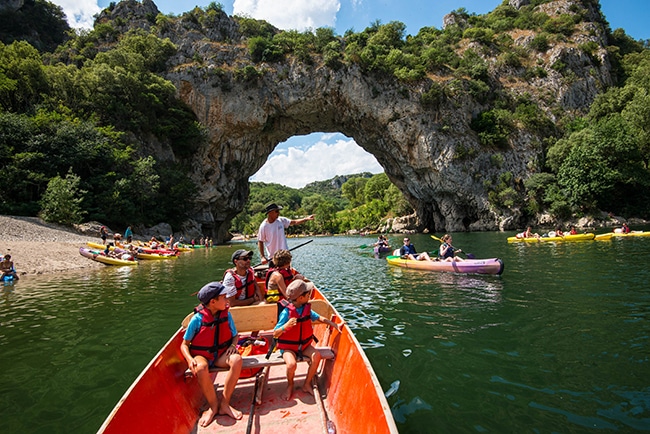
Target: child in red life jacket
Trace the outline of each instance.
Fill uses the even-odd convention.
[[[281,350],[286,366],[288,386],[286,392],[282,395],[283,399],[288,400],[292,397],[294,385],[294,377],[297,365],[297,358],[305,357],[309,359],[310,366],[302,390],[307,393],[312,394],[311,383],[321,359],[321,354],[312,346],[313,336],[312,321],[326,323],[340,332],[339,325],[323,317],[312,311],[309,301],[313,287],[313,283],[295,279],[287,287],[287,297],[290,302],[282,312],[275,327],[273,336],[277,340],[277,347]]]
[[[242,359],[236,347],[237,333],[227,302],[227,289],[219,282],[210,282],[200,289],[197,296],[201,304],[195,310],[195,314],[190,320],[181,345],[181,351],[187,362],[190,370],[197,378],[201,389],[210,407],[202,415],[199,421],[200,427],[206,427],[211,423],[217,414],[224,414],[238,420],[242,418],[242,413],[229,405],[230,399],[240,375],[242,364]],[[225,381],[223,391],[223,397],[219,403],[208,369],[212,366],[229,368]]]

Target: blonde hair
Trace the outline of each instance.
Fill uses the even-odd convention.
[[[290,251],[285,249],[281,249],[281,250],[276,251],[273,256],[273,264],[277,267],[281,267],[291,263],[292,257],[292,255]]]

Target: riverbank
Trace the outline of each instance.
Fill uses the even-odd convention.
[[[18,274],[21,278],[27,275],[35,275],[74,270],[98,268],[105,266],[79,255],[79,247],[85,246],[87,241],[101,241],[98,237],[94,238],[79,233],[59,225],[47,223],[37,217],[20,217],[0,215],[0,254],[10,254]]]

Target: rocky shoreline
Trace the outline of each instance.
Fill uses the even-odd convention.
[[[102,241],[97,237],[81,234],[63,226],[47,223],[37,217],[20,217],[0,215],[0,254],[11,254],[17,273],[21,278],[26,275],[37,275],[83,269],[100,268],[104,265],[83,257],[79,253],[79,247],[85,246],[87,241]]]

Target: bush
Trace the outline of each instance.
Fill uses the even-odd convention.
[[[47,188],[40,201],[41,207],[40,215],[42,219],[48,222],[70,225],[81,222],[84,214],[81,208],[81,203],[86,192],[79,189],[81,178],[74,174],[71,167],[65,178],[57,176],[49,180]]]

